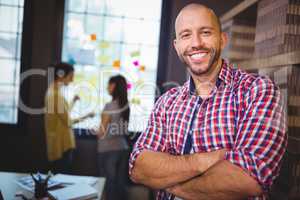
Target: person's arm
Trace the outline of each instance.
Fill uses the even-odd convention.
[[[89,118],[91,118],[95,116],[95,113],[93,112],[91,112],[81,117],[76,118],[71,120],[71,125],[81,122]]]
[[[131,177],[133,181],[143,184],[156,189],[164,189],[190,179],[203,173],[213,165],[220,160],[224,158],[225,150],[220,150],[208,153],[198,153],[187,155],[177,156],[166,153],[160,152],[155,152],[147,150],[144,150],[137,159],[134,166]]]
[[[70,127],[74,124],[81,122],[87,119],[88,118],[94,117],[95,113],[93,112],[87,114],[81,117],[80,117],[73,119],[70,118],[70,107],[65,99],[60,93],[59,91],[55,91],[53,92],[47,96],[46,109],[48,115],[54,115],[58,117],[62,122],[65,126]],[[76,98],[74,99],[79,99],[77,98]]]
[[[178,183],[189,179],[202,173],[218,160],[223,151],[220,151],[212,153],[180,156],[171,155],[167,150],[167,140],[166,129],[165,108],[172,100],[168,98],[169,92],[158,99],[151,114],[146,131],[143,132],[135,144],[129,164],[129,172],[131,179],[135,182],[143,184],[156,189],[166,188]]]
[[[75,95],[72,100],[69,107],[70,107],[70,110],[72,110],[76,102],[80,100],[80,97],[77,95]]]
[[[282,158],[286,148],[286,143],[285,116],[279,90],[267,79],[259,79],[249,91],[247,98],[243,101],[245,109],[244,115],[238,123],[238,128],[233,149],[226,152],[225,161],[221,161],[208,170],[205,174],[201,176],[169,188],[166,190],[169,192],[184,199],[196,200],[197,199],[205,200],[220,199],[244,199],[250,196],[259,196],[268,190],[272,184],[273,180],[278,176]]]
[[[107,132],[107,128],[109,124],[111,121],[111,116],[105,113],[102,113],[101,116],[101,121],[100,126],[96,133],[97,137],[101,139],[105,137]]]
[[[259,196],[262,194],[262,190],[260,186],[255,179],[250,176],[244,171],[240,168],[234,165],[229,162],[224,160],[219,162],[210,169],[203,175],[192,179],[184,183],[179,184],[173,187],[168,188],[167,192],[171,193],[186,200],[243,200],[250,196]]]

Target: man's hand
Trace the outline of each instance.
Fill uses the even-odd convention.
[[[258,182],[245,171],[237,166],[236,166],[225,160],[218,162],[204,173],[202,176],[199,176],[185,182],[180,183],[174,186],[167,188],[166,191],[174,195],[183,199],[192,200],[213,200],[217,199],[228,200],[237,200],[246,199],[251,196],[259,196],[263,194],[263,192]]]
[[[218,150],[213,152],[203,153],[196,153],[188,155],[181,155],[177,156],[167,153],[144,150],[141,154],[137,159],[131,175],[131,179],[135,182],[143,184],[156,189],[164,189],[178,184],[182,182],[187,181],[200,175],[219,161],[224,159],[224,157],[226,150]]]
[[[226,151],[228,150],[224,149],[220,149],[222,150],[211,151],[213,152],[201,153],[197,153],[196,152],[195,157],[197,160],[198,165],[196,165],[200,168],[198,168],[199,172],[203,173],[209,168],[215,164],[219,161],[224,159]],[[203,160],[204,156],[207,157],[208,157],[206,165],[207,166],[203,168]]]

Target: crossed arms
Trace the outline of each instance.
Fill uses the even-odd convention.
[[[152,112],[147,129],[141,136],[137,142],[131,156],[130,169],[132,180],[156,189],[162,189],[184,199],[192,200],[196,199],[207,200],[214,199],[223,200],[246,199],[249,197],[260,196],[271,186],[279,171],[281,160],[286,148],[286,139],[284,117],[282,106],[280,102],[280,92],[267,80],[259,80],[260,84],[254,83],[245,100],[245,109],[244,116],[239,120],[234,142],[232,149],[225,150],[225,149],[207,153],[197,153],[189,155],[183,155],[175,156],[167,153],[166,148],[167,140],[166,129],[164,125],[166,122],[163,110],[164,98],[159,99],[156,104],[156,109]]]
[[[178,156],[174,156],[167,153],[149,151],[145,149],[138,158],[135,164],[132,175],[132,179],[137,182],[140,182],[157,189],[165,189],[173,186],[179,183],[187,181],[205,172],[208,168],[214,164],[224,155],[223,151],[217,151],[210,153],[201,153],[188,155]]]
[[[259,196],[262,192],[261,188],[257,182],[243,170],[227,161],[221,159],[226,151],[220,150],[208,153],[198,153],[189,155],[175,156],[165,153],[148,151],[146,150],[140,154],[135,163],[131,177],[136,182],[141,183],[153,188],[160,189],[164,189],[178,197],[194,200],[199,199],[203,200],[210,199],[244,199],[249,196]]]

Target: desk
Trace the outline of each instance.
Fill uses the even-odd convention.
[[[18,198],[15,198],[15,193],[19,191],[21,191],[29,197],[33,197],[31,196],[34,195],[29,192],[27,192],[19,186],[18,185],[15,181],[21,177],[29,175],[29,174],[20,173],[4,172],[0,172],[0,189],[4,198],[4,200],[13,200]],[[93,185],[95,186],[93,187],[99,191],[98,199],[101,199],[104,187],[105,182],[105,178],[99,177],[97,184]]]

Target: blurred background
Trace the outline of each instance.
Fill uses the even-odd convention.
[[[140,132],[145,129],[149,115],[156,99],[165,91],[186,81],[188,76],[185,68],[178,58],[173,46],[175,18],[179,10],[187,4],[194,2],[202,3],[212,8],[221,19],[222,29],[229,35],[229,43],[222,55],[236,66],[250,72],[268,76],[279,85],[286,105],[289,140],[288,150],[285,157],[281,174],[272,190],[271,199],[299,199],[300,171],[299,167],[300,155],[299,135],[300,125],[300,89],[299,74],[300,52],[300,0],[229,0],[223,1],[211,0],[67,0],[0,0],[0,160],[0,171],[28,172],[38,170],[46,172],[49,166],[46,155],[44,117],[43,119],[44,97],[49,81],[46,74],[49,66],[56,62],[63,61],[73,64],[75,68],[75,75],[73,84],[63,90],[64,97],[69,101],[77,94],[81,97],[71,113],[71,117],[77,117],[94,110],[96,116],[74,126],[77,147],[75,153],[73,170],[75,174],[95,176],[97,172],[96,160],[97,144],[95,137],[90,135],[88,129],[99,125],[101,109],[110,99],[107,89],[108,80],[112,75],[121,74],[129,81],[127,86],[131,110],[128,141],[131,148]],[[133,184],[128,179],[128,186],[132,199],[152,199],[155,191]]]

